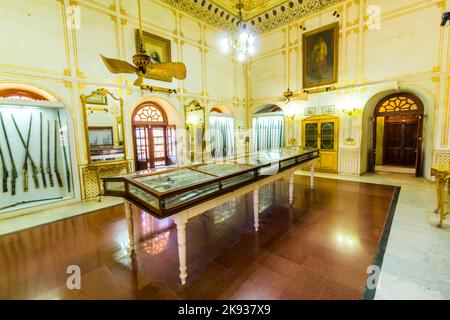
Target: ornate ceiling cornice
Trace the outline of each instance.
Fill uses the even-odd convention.
[[[298,20],[345,1],[346,0],[290,0],[268,10],[244,22],[248,27],[256,32],[263,33],[279,28],[294,21]],[[222,30],[229,31],[235,31],[238,20],[236,15],[217,5],[210,0],[161,0],[164,2],[204,22]]]

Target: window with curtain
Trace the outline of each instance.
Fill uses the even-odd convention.
[[[268,115],[266,116],[255,116],[253,119],[253,144],[254,150],[262,150],[282,147],[284,144],[284,115]]]
[[[234,120],[232,116],[209,115],[209,126],[210,144],[211,156],[214,158],[219,158],[234,155]]]

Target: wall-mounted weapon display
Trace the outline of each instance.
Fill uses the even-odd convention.
[[[28,128],[27,140],[26,143],[22,135],[15,119],[11,113],[11,117],[21,142],[25,150],[23,169],[22,176],[23,174],[23,184],[24,192],[28,192],[28,158],[31,164],[32,170],[32,174],[36,190],[39,188],[38,171],[36,166],[29,152],[30,141],[32,125],[32,115],[31,113]]]
[[[11,195],[15,196],[16,192],[16,180],[18,176],[13,156],[11,150],[10,144],[5,124],[4,122],[2,113],[0,111],[0,124],[1,124],[4,137],[4,140],[6,143],[8,153],[11,167],[11,173],[10,177],[11,185]]]
[[[70,169],[68,165],[68,160],[65,145],[65,139],[64,134],[62,128],[60,114],[57,110],[58,124],[59,122],[61,141],[61,147],[63,151],[64,160],[66,175],[66,180],[67,188],[69,193],[71,192],[71,188],[70,179],[71,181],[70,174]]]
[[[0,214],[14,210],[54,201],[67,199],[73,197],[73,177],[71,167],[70,144],[69,146],[70,137],[68,129],[68,119],[66,113],[61,109],[53,107],[23,106],[18,108],[14,105],[6,106],[0,105],[0,177],[1,181],[0,194]],[[17,172],[18,167],[23,169]]]
[[[56,120],[54,122],[54,171],[57,179],[58,185],[61,189],[63,187],[63,183],[62,180],[61,175],[58,168],[58,147],[57,143],[58,139],[57,136],[58,128],[58,124]]]
[[[54,183],[53,176],[51,168],[50,151],[50,120],[47,120],[47,158],[46,173],[48,174],[49,178],[50,186],[53,187],[54,187]]]
[[[40,114],[40,160],[39,171],[40,171],[43,183],[43,187],[46,188],[47,186],[46,178],[44,169],[43,156],[43,126],[42,111]]]

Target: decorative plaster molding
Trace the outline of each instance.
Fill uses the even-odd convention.
[[[246,21],[245,24],[251,29],[257,32],[264,33],[279,28],[292,22],[298,20],[345,1],[346,0],[305,0],[301,1],[288,1]],[[234,31],[237,26],[238,19],[236,15],[216,5],[208,0],[160,0],[204,22],[222,30],[229,31]]]

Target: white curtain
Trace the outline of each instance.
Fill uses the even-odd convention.
[[[266,116],[255,116],[253,119],[253,144],[254,150],[262,150],[282,147],[284,144],[284,115],[268,115]]]
[[[232,116],[228,116],[210,115],[209,118],[209,126],[210,144],[211,156],[214,158],[219,158],[234,155],[234,120]]]

